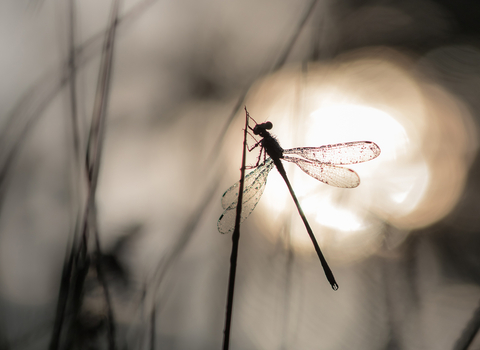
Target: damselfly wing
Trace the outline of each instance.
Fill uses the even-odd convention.
[[[316,147],[302,147],[283,150],[283,160],[294,163],[310,176],[328,185],[341,188],[356,188],[360,183],[360,178],[354,170],[338,166],[364,162],[376,158],[380,153],[380,149],[375,143],[368,141],[359,141]],[[274,165],[272,158],[267,158],[265,162],[257,167],[245,177],[243,204],[241,221],[245,220],[255,208],[263,193],[268,175]],[[233,232],[238,195],[239,181],[226,191],[222,198],[222,204],[224,211],[217,224],[220,233],[229,233]]]
[[[355,188],[361,183],[358,174],[351,169],[338,166],[340,165],[353,164],[367,161],[376,158],[380,153],[380,149],[375,143],[367,141],[344,143],[319,147],[307,147],[285,150],[281,147],[276,138],[271,135],[268,130],[272,129],[273,125],[270,121],[260,124],[256,123],[254,128],[248,127],[252,132],[262,138],[254,147],[261,145],[259,160],[261,159],[262,154],[271,156],[245,177],[241,217],[241,221],[245,220],[255,208],[263,193],[268,175],[274,165],[282,176],[287,186],[301,218],[310,237],[328,280],[334,290],[338,290],[338,285],[332,272],[323,254],[287,176],[286,172],[282,163],[282,159],[296,164],[307,174],[324,183],[341,188]],[[233,232],[235,224],[239,184],[238,182],[224,193],[222,200],[224,212],[219,219],[217,225],[220,232],[225,233]]]
[[[266,185],[266,181],[269,173],[274,166],[273,160],[269,157],[264,163],[257,167],[251,172],[245,176],[243,202],[242,206],[241,221],[242,222],[249,216],[256,206],[262,195]],[[238,200],[239,182],[237,182],[224,193],[221,201],[224,212],[219,219],[217,224],[219,232],[224,233],[229,233],[233,232],[235,223],[236,209]]]

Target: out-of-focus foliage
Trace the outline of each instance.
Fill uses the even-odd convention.
[[[74,299],[65,310],[65,328],[60,341],[75,339],[76,347],[105,348],[108,342],[109,312],[113,312],[117,348],[213,349],[221,346],[231,237],[217,233],[216,222],[221,212],[220,196],[239,177],[243,113],[232,113],[245,102],[256,121],[271,120],[284,148],[366,139],[384,144],[385,158],[394,133],[404,136],[401,146],[391,147],[390,159],[371,168],[357,168],[363,182],[358,191],[348,194],[320,188],[307,215],[319,223],[314,232],[325,249],[341,289],[333,293],[310,246],[295,246],[296,238],[306,236],[290,203],[281,197],[285,185],[277,186],[275,170],[270,176],[262,202],[242,228],[231,344],[234,349],[422,349],[467,348],[461,344],[479,324],[475,316],[479,292],[480,200],[477,148],[480,80],[480,8],[474,1],[317,1],[313,8],[310,1],[123,1],[118,20],[98,186],[93,210],[101,251],[95,254],[95,232],[90,232],[89,258],[76,265],[84,267],[70,280],[73,296],[78,288],[81,312],[75,314]],[[52,330],[58,307],[63,268],[89,195],[85,161],[105,31],[108,27],[111,3],[94,1],[8,1],[0,2],[0,276],[0,347],[7,349],[41,349],[51,345]],[[349,236],[341,229],[351,216],[345,208],[352,208],[362,234]],[[310,194],[304,175],[291,173],[298,195]],[[72,130],[72,109],[77,110],[78,160]],[[403,199],[412,199],[410,211],[398,212]],[[69,62],[75,62],[75,76],[69,68]],[[82,274],[85,285],[74,283]],[[105,283],[112,302],[106,302]],[[285,67],[277,64],[286,55]],[[315,209],[320,201],[327,209]],[[362,129],[368,118],[372,126]],[[239,99],[252,86],[245,100]],[[395,122],[404,129],[390,128]]]

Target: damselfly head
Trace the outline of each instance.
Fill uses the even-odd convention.
[[[273,125],[270,121],[264,123],[258,124],[253,128],[253,131],[255,135],[259,135],[263,136],[262,133],[262,132],[272,129]]]

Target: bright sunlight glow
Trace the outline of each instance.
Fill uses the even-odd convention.
[[[468,110],[448,92],[428,82],[424,84],[392,59],[397,53],[389,53],[384,59],[375,52],[372,59],[367,50],[362,58],[357,52],[352,59],[342,58],[339,64],[311,64],[306,68],[292,67],[284,69],[260,81],[251,89],[245,103],[250,113],[259,123],[268,120],[273,123],[272,135],[277,136],[282,148],[309,147],[355,141],[374,141],[381,149],[380,157],[367,162],[345,166],[357,172],[361,180],[360,186],[354,189],[335,188],[319,182],[306,174],[294,164],[284,162],[291,183],[319,242],[332,257],[342,260],[353,260],[373,252],[383,241],[381,232],[386,223],[407,230],[428,225],[438,220],[448,213],[455,204],[461,192],[472,153],[467,155],[467,150],[475,148],[476,140],[473,135]],[[274,239],[279,239],[279,232],[291,232],[288,241],[296,248],[312,251],[311,243],[291,199],[284,182],[276,170],[271,170],[264,194],[256,210],[262,224],[261,232],[269,232]],[[254,163],[259,154],[252,151],[250,164]]]

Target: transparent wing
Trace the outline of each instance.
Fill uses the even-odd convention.
[[[260,199],[263,193],[268,175],[274,165],[273,161],[269,157],[265,162],[247,175],[245,177],[241,218],[241,223],[249,216],[256,206]],[[222,206],[225,210],[218,220],[217,225],[219,232],[224,233],[231,233],[234,229],[238,197],[239,181],[226,191],[222,197]]]
[[[332,164],[308,161],[300,158],[284,156],[284,160],[297,164],[305,173],[322,182],[329,185],[342,188],[356,188],[360,183],[360,179],[357,173],[351,169],[336,166]]]
[[[322,147],[305,147],[288,149],[283,152],[284,155],[290,155],[302,157],[309,160],[318,161],[322,163],[341,165],[352,164],[368,161],[373,159],[379,156],[381,152],[380,148],[375,143],[368,141],[359,141],[355,142],[352,142],[321,146]]]

